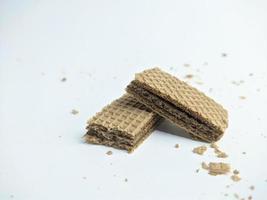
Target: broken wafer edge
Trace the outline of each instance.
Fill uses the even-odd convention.
[[[135,79],[127,86],[126,91],[131,94],[140,102],[163,117],[168,119],[181,128],[185,130],[190,134],[192,138],[209,142],[213,142],[220,139],[228,126],[228,112],[220,105],[200,91],[175,77],[165,72],[158,68],[152,68],[136,74]]]
[[[105,107],[87,122],[87,133],[82,137],[87,143],[103,145],[125,150],[131,152],[141,144],[151,133],[160,121],[161,117],[156,114],[148,109],[143,105],[135,100],[134,98],[127,94],[125,94],[120,98],[114,101],[110,104]]]

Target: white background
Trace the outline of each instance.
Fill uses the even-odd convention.
[[[250,194],[255,199],[267,199],[267,130],[266,126],[267,80],[267,2],[263,0],[213,0],[151,1],[146,0],[130,1],[108,0],[94,1],[16,0],[0,0],[0,199],[38,200],[47,199],[147,199],[189,199],[235,199],[234,192],[246,200]],[[192,148],[204,144],[181,136],[181,131],[165,122],[132,154],[106,147],[84,144],[81,138],[85,132],[86,121],[104,106],[123,94],[126,86],[133,78],[135,73],[154,66],[158,66],[184,80],[185,74],[193,74],[194,78],[188,82],[219,102],[229,111],[229,127],[218,145],[230,156],[226,159],[217,159],[211,149],[202,157],[192,153]],[[202,161],[229,162],[233,169],[239,169],[242,180],[236,183],[231,180],[229,176],[211,176],[203,169],[196,173]],[[245,81],[238,86],[230,82],[241,80]],[[79,110],[79,114],[73,115],[69,112],[73,109]],[[114,151],[112,156],[105,155],[108,150]],[[256,186],[254,192],[249,189],[250,185]],[[181,144],[179,149],[173,148],[176,143]],[[241,100],[238,96],[245,96],[246,100]],[[66,77],[66,82],[61,82],[62,77]],[[191,67],[184,67],[185,62]],[[222,53],[228,54],[223,58]]]

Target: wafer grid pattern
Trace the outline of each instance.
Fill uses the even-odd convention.
[[[102,109],[102,111],[96,114],[92,119],[88,121],[89,126],[93,124],[101,125],[109,130],[113,130],[115,129],[120,131],[129,135],[135,136],[137,134],[141,131],[145,124],[152,120],[157,115],[150,111],[142,104],[138,102],[132,97],[127,94],[121,97]]]
[[[205,94],[190,86],[184,82],[173,76],[167,73],[162,71],[158,68],[154,68],[152,69],[146,70],[141,73],[137,74],[135,79],[150,88],[151,88],[158,93],[155,93],[165,99],[167,98],[169,101],[178,107],[198,116],[199,116],[223,131],[228,126],[227,117],[227,112],[222,106],[218,104],[213,100],[205,95]]]

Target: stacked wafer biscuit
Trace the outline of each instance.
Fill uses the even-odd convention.
[[[121,149],[124,149],[130,152],[134,150],[155,128],[159,122],[161,118],[167,119],[190,134],[192,138],[202,140],[208,142],[213,142],[220,139],[228,125],[228,117],[227,112],[223,107],[201,92],[175,77],[157,68],[152,68],[136,74],[135,79],[127,86],[126,91],[129,93],[124,95],[107,106],[88,121],[87,132],[84,139],[89,143],[106,145]]]

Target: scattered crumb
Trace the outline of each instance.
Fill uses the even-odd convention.
[[[226,185],[226,188],[230,188],[230,185]]]
[[[60,135],[57,137],[61,138],[63,136]]]
[[[188,74],[184,77],[187,79],[189,79],[193,78],[193,75],[192,74]]]
[[[260,92],[260,88],[259,88],[255,90],[258,92]]]
[[[178,148],[180,147],[179,144],[174,144],[176,145],[173,147]]]
[[[234,197],[238,199],[239,199],[239,195],[236,193],[234,193]]]
[[[79,111],[74,109],[72,109],[71,114],[76,115],[80,112]]]
[[[226,53],[222,53],[221,56],[223,57],[227,57],[227,54]]]
[[[106,154],[108,155],[112,155],[114,153],[111,151],[107,151]]]
[[[235,182],[237,182],[241,180],[241,178],[237,175],[235,174],[231,176],[231,179]]]
[[[126,178],[123,180],[126,182],[128,182],[128,179]]]
[[[175,68],[171,67],[168,69],[172,70]]]
[[[204,162],[202,162],[201,165],[203,169],[208,170],[209,168],[209,166]]]
[[[227,158],[229,156],[224,152],[219,152],[218,154],[217,152],[217,157],[220,158]]]
[[[14,195],[10,195],[10,198],[14,198]]]
[[[85,180],[88,178],[84,176],[85,177],[81,177]]]
[[[239,99],[243,100],[247,98],[244,96],[239,96]]]
[[[249,187],[251,189],[249,190],[254,190],[255,188],[253,185]]]
[[[231,83],[235,85],[239,85],[240,84],[235,81],[231,81]]]
[[[235,175],[239,174],[239,171],[235,169],[233,172]]]
[[[244,80],[239,80],[241,81],[231,81],[232,84],[238,86],[244,83]]]
[[[225,192],[224,196],[228,196],[227,192],[226,194]]]
[[[242,200],[246,200],[243,198],[239,199]]]
[[[43,72],[41,72],[41,75],[44,76],[46,74]]]
[[[185,67],[190,67],[190,64],[185,63],[184,66]]]
[[[210,146],[211,148],[218,149],[219,148],[217,144],[215,143],[211,143]]]
[[[246,153],[247,152],[243,152],[241,153],[245,155]]]
[[[252,200],[252,196],[250,196],[249,195],[248,200]]]
[[[109,164],[112,165],[112,163]]]
[[[203,145],[204,146],[201,146],[194,148],[192,152],[200,155],[203,155],[204,153],[207,149],[207,147]]]
[[[253,76],[254,74],[253,73],[249,73],[249,76]]]
[[[64,77],[61,79],[61,82],[65,82],[67,79],[68,78]]]
[[[211,142],[210,147],[213,148],[215,153],[218,158],[226,158],[229,156],[224,152],[222,152],[219,148],[219,147],[216,143],[212,143]]]
[[[206,66],[208,65],[208,62],[204,62],[203,65]]]
[[[213,88],[209,88],[209,92],[212,92],[213,90]]]
[[[196,173],[198,173],[200,169],[196,169]]]
[[[210,162],[208,166],[203,161],[202,166],[202,168],[208,170],[210,175],[214,175],[212,176],[227,174],[230,170],[230,165],[226,163],[218,162],[220,163]]]
[[[115,76],[111,77],[115,80],[118,78]]]

